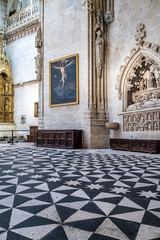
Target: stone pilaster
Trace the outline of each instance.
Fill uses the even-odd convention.
[[[91,1],[88,1],[88,25],[89,53],[89,81],[88,85],[89,85],[88,97],[89,101],[88,106],[88,114],[85,115],[88,120],[88,124],[90,128],[90,148],[107,148],[109,145],[109,133],[105,126],[106,121],[108,121],[108,114],[107,91],[107,71],[106,66],[107,58],[106,60],[107,53],[106,55],[107,44],[106,39],[107,29],[106,22],[104,17],[109,10],[113,11],[113,0],[103,1],[93,0],[91,6]]]

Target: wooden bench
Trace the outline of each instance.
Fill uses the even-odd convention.
[[[110,148],[116,150],[120,150],[133,151],[138,152],[155,153],[160,153],[160,140],[151,140],[133,139],[134,140],[128,139],[110,139]]]

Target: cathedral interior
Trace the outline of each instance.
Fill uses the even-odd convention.
[[[0,0],[0,240],[143,240],[160,240],[160,82],[160,0]]]

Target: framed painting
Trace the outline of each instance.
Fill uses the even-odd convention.
[[[49,86],[50,84],[49,91],[49,103],[50,107],[59,106],[65,105],[78,104],[79,98],[79,68],[78,70],[79,64],[79,58],[78,54],[74,54],[66,57],[55,60],[49,62],[49,79],[50,81]]]
[[[38,102],[34,102],[34,117],[38,117]]]

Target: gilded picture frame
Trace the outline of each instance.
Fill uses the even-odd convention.
[[[51,61],[49,63],[49,106],[52,107],[62,106],[67,105],[78,104],[79,102],[79,56],[76,52],[76,54],[71,55]]]
[[[38,117],[38,102],[34,102],[34,117]]]

